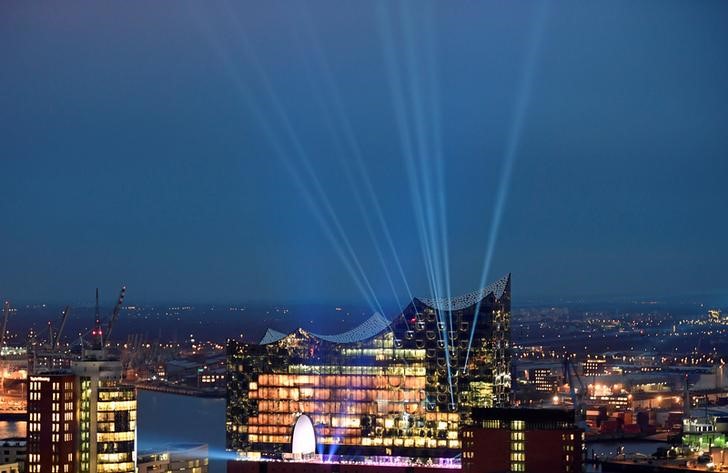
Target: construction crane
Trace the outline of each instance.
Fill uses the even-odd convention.
[[[119,297],[117,303],[114,308],[109,321],[107,325],[105,340],[110,340],[111,335],[113,327],[118,318],[125,296],[126,290],[126,286],[122,286]]]
[[[4,347],[5,337],[7,324],[10,311],[10,302],[6,300],[3,305],[2,326],[2,331],[0,334],[0,351]]]
[[[570,358],[567,356],[563,362],[563,373],[564,379],[569,386],[570,395],[574,408],[575,422],[577,426],[587,432],[589,429],[586,423],[586,407],[584,401],[584,397],[586,394],[586,389]],[[578,382],[578,388],[576,385]]]
[[[66,306],[62,312],[60,324],[57,331],[54,335],[49,321],[50,339],[51,349],[54,350],[58,347],[59,342],[67,320],[70,313],[70,306]]]
[[[53,329],[52,322],[49,320],[47,324],[48,325],[49,339],[49,346],[51,346],[52,348],[54,341],[54,334]]]

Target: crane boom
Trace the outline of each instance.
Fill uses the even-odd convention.
[[[67,321],[68,317],[70,313],[70,306],[66,306],[63,311],[59,328],[52,340],[51,347],[54,351],[56,349],[60,341],[60,338]]]
[[[577,426],[585,430],[588,430],[585,420],[585,414],[586,407],[584,403],[584,398],[586,394],[586,389],[575,367],[569,357],[567,355],[563,363],[564,377],[568,384],[575,414],[575,419]],[[575,386],[578,381],[578,388]]]
[[[126,286],[122,286],[119,297],[117,303],[114,308],[107,326],[106,333],[106,340],[109,340],[112,332],[113,327],[119,315],[125,296],[126,290]]]
[[[4,345],[6,330],[10,309],[10,302],[6,300],[3,305],[2,328],[0,335],[0,347],[1,349]]]

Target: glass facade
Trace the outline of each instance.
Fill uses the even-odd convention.
[[[462,425],[468,424],[472,407],[508,406],[510,398],[510,276],[483,290],[453,299],[415,299],[391,323],[376,315],[354,330],[334,336],[316,335],[300,328],[288,335],[269,330],[260,344],[245,344],[230,340],[228,347],[227,448],[250,458],[294,459],[291,452],[293,426],[303,413],[312,420],[316,436],[317,454],[341,457],[369,457],[394,456],[412,459],[457,458],[461,447],[459,433]]]
[[[72,363],[72,370],[76,376],[78,396],[79,468],[80,473],[134,473],[136,469],[136,437],[137,405],[135,388],[122,381],[122,366],[119,360],[109,357],[103,351],[87,351],[83,360]]]
[[[118,380],[100,380],[98,390],[98,399],[96,405],[97,467],[96,471],[100,473],[109,472],[126,472],[133,473],[135,469],[135,461],[134,456],[135,448],[136,416],[136,398],[133,386],[122,385]]]

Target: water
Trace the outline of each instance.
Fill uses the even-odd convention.
[[[626,455],[637,453],[650,456],[660,447],[665,447],[669,445],[665,442],[643,441],[631,441],[627,442],[621,441],[601,441],[603,442],[586,443],[588,459],[592,457],[592,450],[600,458],[615,456],[619,451],[622,446]],[[601,472],[600,467],[590,464],[586,466],[586,472]]]
[[[138,390],[138,451],[162,449],[168,443],[207,443],[209,448],[210,473],[225,473],[225,400],[177,395]]]
[[[225,443],[225,399],[200,398],[138,390],[138,451],[157,450],[170,443],[208,443],[211,473],[224,473],[226,454],[224,449]],[[0,421],[0,439],[14,437],[26,437],[27,422],[23,421]]]

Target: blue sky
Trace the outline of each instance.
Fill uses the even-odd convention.
[[[367,303],[415,294],[467,292],[479,286],[490,235],[496,235],[487,281],[512,271],[515,298],[593,295],[656,295],[727,292],[728,132],[728,3],[716,2],[455,2],[65,2],[61,5],[6,1],[0,8],[0,216],[0,296],[18,300],[91,300],[96,285],[111,293],[124,281],[132,301],[342,300]],[[416,176],[431,176],[429,185],[410,180],[403,130],[413,133]],[[376,210],[378,204],[405,277],[401,276]],[[436,213],[429,228],[418,225],[417,208]],[[405,100],[405,128],[397,117],[397,89]],[[498,192],[503,192],[502,219],[493,232]],[[510,155],[512,170],[505,186],[503,176]],[[427,145],[417,148],[416,131]],[[350,137],[361,152],[357,162]],[[423,251],[423,243],[443,250]]]

